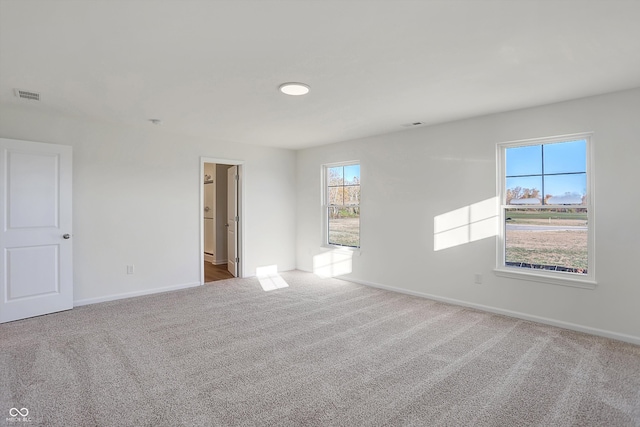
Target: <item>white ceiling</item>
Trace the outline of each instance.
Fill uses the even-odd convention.
[[[0,101],[131,126],[152,126],[147,119],[158,118],[164,121],[162,130],[212,139],[296,149],[407,129],[404,125],[414,122],[429,124],[538,105],[640,86],[640,0],[620,1],[522,0],[370,1],[350,0],[294,0],[288,1],[196,0],[0,0]],[[288,81],[302,81],[312,86],[309,96],[289,97],[276,91],[279,84]],[[41,103],[14,98],[13,88],[41,92]]]

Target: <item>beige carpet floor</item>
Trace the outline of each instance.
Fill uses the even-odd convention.
[[[640,426],[640,350],[638,346],[433,301],[293,271],[281,275],[289,286],[265,293],[257,279],[232,279],[196,288],[81,307],[69,311],[0,325],[0,425],[23,426],[390,426]],[[9,417],[11,408],[28,409],[27,420]]]

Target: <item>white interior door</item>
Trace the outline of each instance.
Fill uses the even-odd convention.
[[[2,205],[0,211],[0,249],[3,253],[0,265],[0,279],[2,290],[0,301],[0,322],[6,322],[73,308],[72,253],[72,148],[67,146],[20,141],[0,138],[0,200]]]
[[[236,277],[238,276],[238,241],[237,237],[238,223],[238,205],[237,201],[238,197],[238,166],[232,166],[227,171],[227,230],[227,235],[228,271]]]

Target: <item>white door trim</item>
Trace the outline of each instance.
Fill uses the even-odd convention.
[[[216,158],[200,156],[200,168],[198,180],[200,189],[199,196],[199,205],[198,216],[200,223],[199,231],[200,249],[199,253],[200,260],[199,264],[200,272],[200,282],[201,286],[205,283],[204,276],[204,221],[202,213],[204,208],[204,163],[211,163],[238,166],[238,173],[239,177],[238,186],[238,217],[239,215],[238,237],[240,265],[238,271],[238,278],[246,277],[245,263],[245,228],[244,207],[245,203],[244,176],[245,169],[244,160]]]

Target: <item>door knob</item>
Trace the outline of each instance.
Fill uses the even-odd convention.
[[[70,234],[64,234],[62,237],[65,239],[70,239]]]

